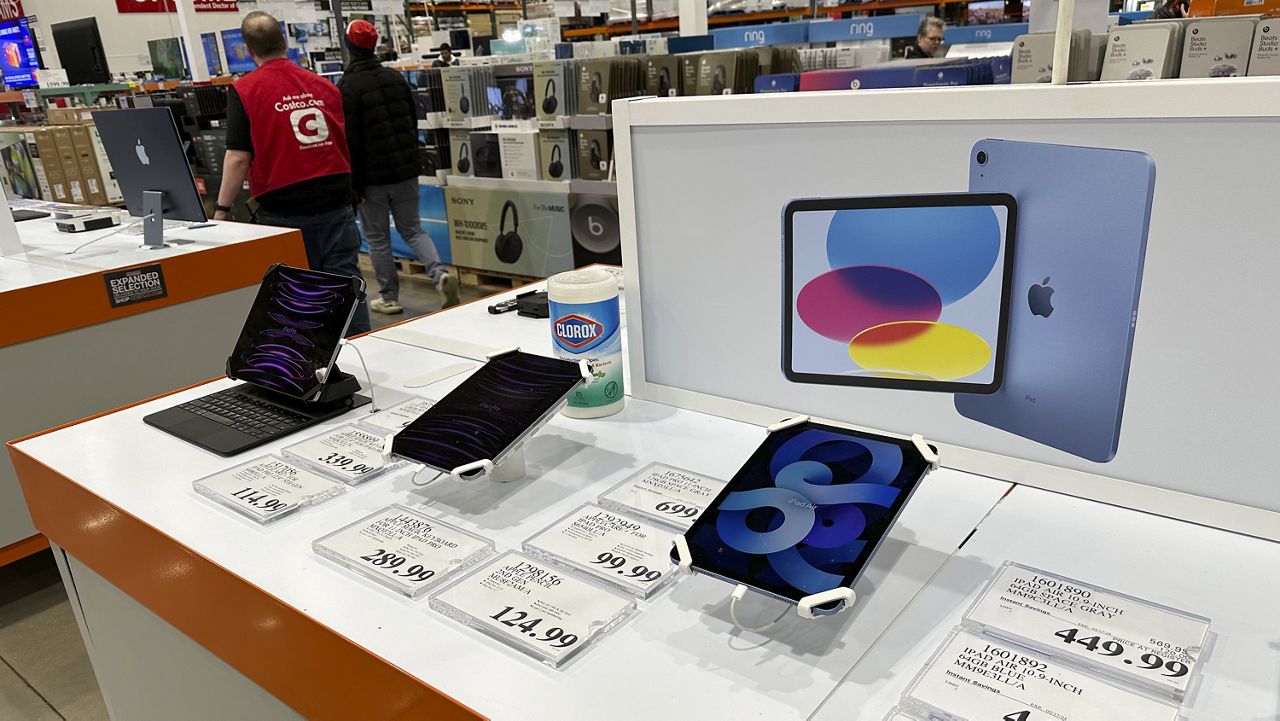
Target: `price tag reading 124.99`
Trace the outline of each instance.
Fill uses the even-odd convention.
[[[1017,641],[1028,642],[1049,655],[1067,656],[1181,700],[1198,661],[1208,633],[1210,620],[1058,575],[1008,562],[1002,568],[966,616],[966,623]]]
[[[660,463],[653,463],[600,497],[600,502],[608,506],[641,514],[646,517],[684,529],[690,528],[693,522],[724,487],[726,482]]]
[[[646,599],[669,579],[674,565],[669,557],[675,532],[588,503],[525,542],[524,550],[536,555],[549,555],[561,562],[569,564],[603,581]]]
[[[634,608],[634,602],[623,596],[581,580],[559,569],[517,552],[508,552],[487,563],[455,584],[432,597],[430,605],[435,610],[477,628],[507,644],[552,666],[559,666],[584,649],[598,636],[624,620]]]
[[[344,492],[346,486],[318,475],[274,455],[268,455],[198,480],[192,486],[197,492],[261,523],[268,523],[293,512],[302,507]]]
[[[352,485],[360,484],[402,464],[383,457],[382,450],[385,436],[347,424],[283,449],[284,456],[298,460],[321,472]]]
[[[316,553],[406,596],[416,598],[445,579],[452,572],[465,567],[492,553],[493,545],[490,541],[403,506],[393,505],[313,542],[313,549]]]

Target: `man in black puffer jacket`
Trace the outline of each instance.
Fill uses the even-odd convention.
[[[374,55],[378,37],[377,29],[368,21],[356,20],[347,27],[346,40],[351,58],[339,84],[343,100],[352,170],[351,179],[360,207],[361,223],[378,283],[380,297],[369,302],[369,309],[382,313],[402,313],[404,308],[398,302],[398,278],[391,250],[389,216],[394,219],[396,229],[424,265],[441,296],[442,308],[459,303],[457,279],[447,272],[430,237],[420,226],[418,177],[421,171],[415,106],[409,84],[398,72],[382,66]]]

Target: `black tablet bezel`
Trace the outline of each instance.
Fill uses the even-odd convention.
[[[786,379],[798,383],[974,394],[994,394],[1002,385],[1005,362],[1017,221],[1017,204],[1014,196],[1004,193],[964,193],[804,199],[792,200],[783,209],[783,331],[781,365]],[[904,379],[800,372],[792,367],[792,340],[794,328],[793,217],[797,212],[802,212],[922,207],[957,207],[961,206],[1001,206],[1007,210],[1004,238],[1004,258],[997,334],[991,381],[986,383]]]

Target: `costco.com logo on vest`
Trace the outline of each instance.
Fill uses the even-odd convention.
[[[305,145],[309,145],[322,142],[329,138],[330,131],[326,120],[322,112],[317,107],[293,110],[290,115],[290,122],[294,133],[299,142]]]
[[[601,323],[576,314],[562,317],[554,322],[554,333],[557,340],[562,344],[570,348],[580,349],[602,338],[605,329]]]

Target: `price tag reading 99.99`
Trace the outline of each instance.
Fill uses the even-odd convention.
[[[657,591],[673,567],[670,554],[675,534],[667,528],[592,504],[586,504],[545,529],[525,542],[524,549],[531,554],[552,559],[577,568],[601,581],[646,599]]]

